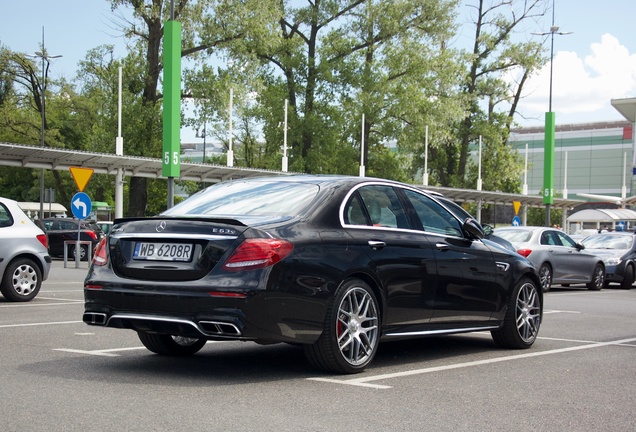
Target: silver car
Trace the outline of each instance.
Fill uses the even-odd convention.
[[[538,270],[544,292],[549,291],[552,284],[558,283],[564,285],[585,283],[590,290],[599,290],[604,286],[605,276],[605,267],[601,258],[596,255],[585,250],[584,246],[576,242],[561,230],[544,227],[534,227],[523,226],[513,227],[497,228],[496,234],[512,243],[519,253],[527,258]]]
[[[13,200],[0,198],[0,291],[7,301],[23,302],[32,300],[39,292],[42,282],[48,278],[51,264],[51,258],[48,253],[46,234],[32,222]]]

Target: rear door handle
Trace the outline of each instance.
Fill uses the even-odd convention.
[[[382,241],[370,240],[369,239],[368,244],[373,250],[376,250],[384,248],[386,245],[386,243]]]

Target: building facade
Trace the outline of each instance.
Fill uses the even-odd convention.
[[[589,200],[576,194],[583,193],[620,197],[624,186],[628,197],[636,195],[636,185],[633,180],[632,169],[634,165],[633,132],[632,124],[626,121],[595,123],[556,126],[555,138],[554,181],[555,197]],[[529,195],[540,194],[543,189],[544,175],[544,131],[542,127],[517,129],[511,132],[509,144],[518,151],[522,158],[527,160],[527,182]]]

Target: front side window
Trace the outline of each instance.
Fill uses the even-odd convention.
[[[448,211],[432,199],[424,195],[406,189],[405,193],[413,206],[424,231],[440,234],[457,236],[461,237],[462,233],[461,226],[458,220]]]
[[[575,248],[576,244],[570,237],[565,234],[561,232],[556,232],[561,244],[564,246]]]

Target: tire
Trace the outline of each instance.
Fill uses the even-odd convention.
[[[362,372],[372,361],[378,349],[380,334],[380,319],[378,302],[374,293],[368,284],[358,279],[348,279],[339,287],[329,305],[322,334],[314,344],[303,346],[305,356],[311,365],[319,369],[337,373],[350,374]]]
[[[24,302],[31,301],[38,293],[41,287],[42,281],[42,276],[40,268],[36,265],[34,261],[28,258],[18,258],[7,265],[0,287],[0,290],[5,298],[9,301],[16,302]]]
[[[552,271],[551,267],[547,262],[541,265],[539,271],[539,275],[542,287],[542,292],[549,292],[551,287],[552,281]]]
[[[592,279],[587,285],[588,289],[597,291],[602,289],[604,285],[605,279],[605,269],[601,263],[597,263],[592,274]]]
[[[171,356],[188,356],[193,355],[202,349],[207,342],[207,339],[191,338],[170,335],[149,333],[145,332],[138,332],[138,337],[147,349],[157,354]]]
[[[527,278],[523,278],[516,285],[508,302],[507,309],[503,324],[500,329],[491,331],[492,338],[497,345],[504,348],[523,349],[530,348],[536,340],[542,319],[542,307],[541,303],[542,297],[539,292],[538,286],[531,280]]]
[[[620,286],[623,289],[629,290],[633,284],[634,280],[634,267],[631,265],[627,265],[625,269],[624,276]]]
[[[86,261],[88,258],[88,249],[87,245],[80,245],[80,261]],[[77,259],[76,258],[76,245],[69,245],[68,248],[68,256],[72,257],[73,260]]]

